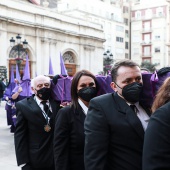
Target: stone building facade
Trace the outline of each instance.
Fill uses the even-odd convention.
[[[26,55],[28,54],[31,74],[31,78],[36,75],[43,74],[49,74],[49,63],[50,57],[53,65],[54,74],[60,74],[60,52],[65,62],[65,65],[68,71],[69,75],[73,75],[77,71],[83,69],[89,70],[95,74],[103,70],[103,53],[104,49],[103,44],[105,41],[104,34],[101,25],[82,20],[67,16],[63,14],[60,14],[55,10],[32,4],[27,1],[17,0],[1,0],[0,3],[0,59],[0,66],[7,67],[7,75],[10,76],[10,71],[11,65],[16,65],[16,58],[22,59],[20,66],[21,73],[25,62]],[[28,46],[24,52],[23,45],[20,44],[20,51],[19,55],[17,49],[17,44],[13,47],[10,46],[10,41],[11,37],[16,40],[17,33],[22,37],[22,41],[26,40],[28,42]]]

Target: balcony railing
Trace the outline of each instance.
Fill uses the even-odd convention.
[[[140,56],[143,57],[152,57],[152,54],[150,53],[144,53]]]
[[[147,16],[133,17],[130,19],[133,21],[142,20],[146,20],[156,18],[165,17],[167,16],[163,13],[159,13],[157,14],[152,14],[151,16]]]
[[[149,41],[145,42],[147,41],[143,41],[142,40],[141,45],[151,45],[152,44],[151,40]]]
[[[142,33],[151,32],[152,32],[152,28],[151,27],[149,28],[144,28],[142,29]]]

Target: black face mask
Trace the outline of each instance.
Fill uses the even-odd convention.
[[[78,92],[78,96],[84,100],[84,101],[88,102],[97,95],[97,91],[95,87],[87,87],[80,89]]]
[[[50,97],[51,93],[51,89],[49,88],[45,88],[45,87],[39,90],[35,90],[37,91],[37,95],[40,99],[44,100],[48,100]]]
[[[142,91],[142,87],[143,87],[141,83],[133,82],[135,83],[132,83],[123,87],[123,90],[121,87],[122,91],[122,95],[125,99],[126,100],[131,103],[135,103],[139,101],[141,92]],[[120,88],[119,85],[118,87]]]

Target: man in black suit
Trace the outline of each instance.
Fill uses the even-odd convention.
[[[130,60],[123,60],[116,63],[111,70],[112,80],[111,86],[115,93],[107,94],[94,98],[90,102],[89,108],[85,122],[85,169],[88,170],[142,170],[142,152],[144,137],[144,132],[147,126],[149,118],[150,111],[139,103],[140,94],[142,89],[142,78],[140,68],[138,64]]]
[[[24,99],[16,103],[16,110],[17,118],[15,136],[14,134],[15,144],[16,155],[18,166],[22,166],[22,170],[54,170],[53,145],[53,141],[54,123],[55,117],[59,109],[59,105],[55,101],[50,98],[51,93],[50,82],[50,78],[42,75],[41,75],[33,79],[33,85],[32,89],[35,95]]]

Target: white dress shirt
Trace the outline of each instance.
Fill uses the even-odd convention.
[[[150,118],[146,112],[139,104],[139,102],[137,102],[133,105],[135,105],[137,109],[137,113],[136,113],[139,119],[140,120],[144,130],[145,132],[146,129]],[[126,103],[130,106],[132,104],[128,103]]]
[[[79,103],[83,110],[85,115],[87,115],[88,107],[79,99],[78,98],[78,103]]]
[[[42,103],[41,104],[42,101],[36,96],[34,96],[34,98],[38,105],[41,109],[44,113],[45,112],[44,109],[44,107]],[[47,100],[46,103],[48,106],[51,112],[52,112],[52,109],[50,105],[49,100]]]

